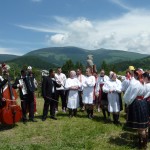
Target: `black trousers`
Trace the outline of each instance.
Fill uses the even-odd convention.
[[[78,91],[79,99],[79,103],[81,109],[84,105],[82,101],[82,97],[83,91]]]
[[[61,97],[62,105],[62,109],[64,109],[65,107],[65,110],[67,106],[66,101],[66,93],[65,95],[66,91],[64,90],[56,90],[56,100],[59,101],[59,95]],[[58,102],[56,105],[56,109],[58,110]]]
[[[26,102],[27,102],[27,104],[29,111],[29,119],[34,119],[34,93],[32,92],[28,94],[27,98],[28,98]]]
[[[22,118],[24,122],[27,118],[26,119],[27,109],[27,99],[23,99],[22,101],[21,99],[21,103],[22,113]]]
[[[55,115],[55,110],[56,104],[57,102],[53,100],[48,99],[44,99],[44,103],[43,114],[43,118],[46,118],[48,114],[49,106],[50,108],[50,116],[54,117]],[[52,99],[55,99],[55,94],[52,94]]]

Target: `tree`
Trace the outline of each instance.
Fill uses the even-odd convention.
[[[80,68],[83,72],[84,68],[84,67],[82,63],[78,61],[77,61],[75,65],[75,69],[76,69]]]
[[[101,65],[101,69],[104,69],[105,70],[105,74],[109,74],[109,72],[110,70],[108,65],[104,60]]]
[[[72,70],[74,70],[74,64],[70,58],[69,61],[68,59],[62,67],[63,74],[64,73],[67,75],[69,75],[69,72]]]

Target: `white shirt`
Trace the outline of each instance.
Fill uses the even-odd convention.
[[[111,80],[106,81],[102,89],[103,89],[103,92],[108,93],[107,98],[108,96],[108,111],[111,112],[119,112],[120,110],[119,94],[117,93],[121,93],[121,81],[117,79],[115,80],[117,81],[114,81],[110,79]],[[112,91],[114,92],[109,92]]]
[[[66,75],[62,73],[58,74],[57,72],[55,75],[56,83],[57,81],[61,83],[61,87],[55,89],[58,90],[64,90],[64,86],[66,81]]]
[[[81,87],[81,84],[77,78],[73,78],[72,80],[72,78],[68,78],[66,81],[65,86],[66,89],[69,89],[68,99],[67,107],[71,109],[75,109],[79,107],[79,102],[78,89],[76,90],[70,89],[70,88],[74,86],[79,87]]]
[[[141,81],[139,81],[134,78],[132,78],[132,81],[131,79],[130,84],[125,93],[123,97],[124,100],[127,105],[129,105],[134,101],[137,96],[143,96],[144,94],[144,86],[139,82]]]
[[[100,88],[100,84],[103,84],[110,79],[109,78],[107,75],[104,75],[104,77],[99,76],[96,83],[96,89],[95,91],[98,95]]]
[[[144,98],[146,98],[150,97],[150,83],[146,83],[148,84],[144,84]]]
[[[96,82],[95,81],[95,77],[93,76],[89,76],[85,77],[85,80],[82,85],[83,87],[83,103],[88,104],[93,104],[94,96],[94,87]]]

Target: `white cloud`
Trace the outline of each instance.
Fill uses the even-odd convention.
[[[103,48],[123,50],[128,51],[132,51],[141,53],[145,53],[149,54],[150,52],[150,17],[150,11],[146,10],[136,9],[138,10],[133,10],[125,14],[118,18],[106,20],[102,21],[103,20],[89,20],[85,18],[70,19],[59,17],[55,17],[56,21],[56,24],[48,27],[43,26],[39,27],[27,26],[20,25],[18,26],[24,29],[29,29],[35,31],[42,32],[46,32],[49,34],[46,38],[47,43],[51,46],[74,46],[89,49],[94,49]]]
[[[18,52],[17,53],[17,49],[12,48],[0,47],[0,54],[9,54],[18,55],[22,55],[23,54],[22,51]]]
[[[122,2],[124,1],[118,0],[109,0],[113,3],[116,4],[122,8],[127,10],[131,10],[129,11],[133,10],[133,8],[124,3]]]

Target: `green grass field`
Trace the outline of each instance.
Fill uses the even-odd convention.
[[[27,122],[27,124],[23,124],[21,121],[14,126],[8,126],[0,125],[0,150],[126,150],[137,149],[137,137],[136,132],[131,132],[121,128],[123,126],[117,126],[109,122],[104,122],[101,111],[99,114],[95,109],[94,117],[95,116],[93,120],[86,118],[86,112],[78,112],[77,117],[69,118],[67,112],[66,114],[60,111],[57,115],[58,120],[52,120],[48,117],[46,121],[42,122],[41,118],[43,106],[43,99],[38,97],[37,102],[37,108],[39,114],[35,117],[38,122]],[[125,121],[123,112],[122,111],[120,122],[124,123]]]

